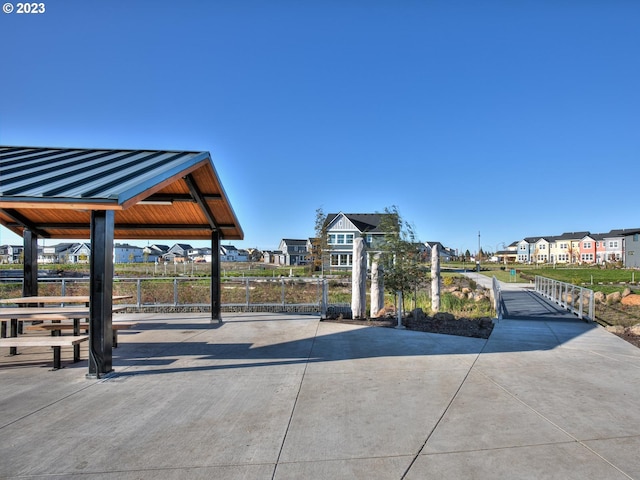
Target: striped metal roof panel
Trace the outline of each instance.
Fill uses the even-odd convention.
[[[0,222],[20,234],[25,227],[38,228],[41,234],[61,238],[77,238],[80,223],[85,222],[85,216],[61,212],[66,210],[116,209],[116,232],[120,224],[120,238],[178,238],[193,239],[210,237],[211,230],[223,227],[223,238],[234,239],[242,238],[243,234],[213,165],[209,152],[53,148],[0,146]],[[162,201],[149,202],[159,196]]]

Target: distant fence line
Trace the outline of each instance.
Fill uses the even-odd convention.
[[[284,277],[280,278],[260,277],[228,277],[221,280],[221,306],[223,311],[244,312],[266,311],[279,312],[320,313],[324,316],[329,312],[346,312],[350,304],[331,298],[329,291],[328,279],[316,278]],[[120,306],[125,306],[129,312],[180,311],[209,311],[211,304],[211,279],[207,277],[152,277],[148,278],[113,278],[113,295],[131,295],[132,299],[115,302]],[[38,295],[89,295],[89,277],[80,278],[39,278],[38,283]],[[23,278],[0,278],[0,298],[22,297]]]

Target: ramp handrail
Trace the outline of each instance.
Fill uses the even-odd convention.
[[[535,276],[535,292],[552,301],[575,314],[581,319],[588,321],[594,321],[594,291],[568,283],[540,276]],[[584,312],[586,306],[589,312]]]

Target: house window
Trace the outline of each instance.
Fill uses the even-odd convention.
[[[336,244],[336,235],[334,234],[329,234],[328,237],[328,243],[331,244]]]
[[[609,243],[609,247],[612,248],[617,248],[618,246],[618,241],[610,241]]]
[[[344,267],[351,266],[352,262],[352,254],[331,254],[331,265],[338,267]]]
[[[593,254],[591,253],[586,253],[581,255],[581,260],[584,262],[593,262]]]
[[[353,244],[354,234],[346,234],[345,236],[346,244]]]
[[[584,242],[584,248],[587,249],[591,249],[592,247],[592,246],[591,242]]]
[[[345,235],[343,234],[337,234],[337,244],[341,244],[341,245],[345,243]]]
[[[545,244],[541,244],[539,247],[540,250],[544,250],[546,249],[546,245]]]
[[[633,240],[634,242],[638,242],[640,238],[640,234],[637,234],[637,233],[633,235]]]

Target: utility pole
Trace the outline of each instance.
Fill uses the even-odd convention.
[[[480,270],[480,252],[481,246],[480,248],[481,236],[480,231],[478,231],[478,246],[476,263],[477,267],[477,271],[479,274]]]

